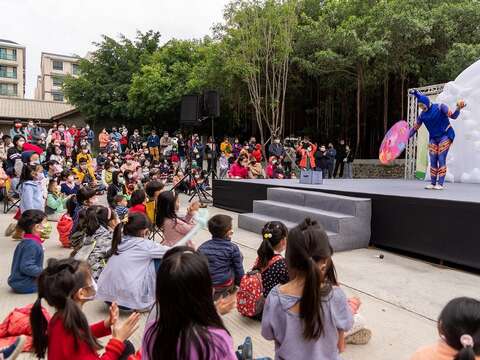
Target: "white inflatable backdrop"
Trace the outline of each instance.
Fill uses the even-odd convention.
[[[449,106],[452,111],[455,109],[457,100],[464,99],[467,105],[461,112],[460,116],[455,120],[450,120],[456,134],[456,138],[449,152],[447,159],[447,175],[446,180],[450,182],[480,183],[480,60],[466,69],[453,81],[446,84],[443,91],[435,100],[436,103],[444,103]]]

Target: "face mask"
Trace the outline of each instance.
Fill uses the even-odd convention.
[[[73,183],[74,181],[74,177],[71,177],[71,176],[67,178],[67,180],[69,183]]]
[[[312,149],[313,148],[309,147],[308,146],[307,151],[311,152],[309,151],[312,151]]]
[[[87,166],[86,165],[82,165],[79,167],[83,170],[86,170],[87,168]]]
[[[40,164],[40,160],[33,160],[35,161],[31,161],[30,164],[31,165],[39,165]]]
[[[320,148],[321,153],[322,152],[326,151],[326,149],[324,148]]]
[[[98,287],[96,281],[95,281],[92,276],[91,280],[93,284],[89,286],[84,289],[90,288],[88,289],[92,289],[93,294],[89,296],[85,297],[84,296],[84,300],[89,300],[87,301],[93,300],[95,299],[98,289]]]
[[[62,151],[60,150],[58,150],[56,151],[55,152],[56,155],[61,155],[62,153]]]
[[[29,123],[28,125],[31,129],[34,125],[33,123]]]
[[[138,136],[138,132],[134,132],[134,135],[137,136]]]
[[[124,183],[125,185],[125,180],[122,176],[122,178],[119,177],[118,179],[118,183],[123,185]]]
[[[281,140],[277,139],[276,138],[275,143],[279,144],[281,142],[279,141]]]
[[[17,129],[22,127],[22,124],[15,124],[15,128],[17,128]]]
[[[81,153],[87,154],[88,152],[89,151],[85,149],[81,151],[83,152]]]
[[[273,160],[272,163],[274,165],[278,162],[275,160]]]
[[[61,127],[57,129],[61,132],[64,132],[65,130],[65,128]]]
[[[145,149],[144,154],[149,154],[149,152],[150,151],[146,150]]]
[[[85,129],[88,130],[90,129],[89,125],[86,125]]]
[[[128,179],[132,179],[133,175],[130,174],[128,175],[127,176]]]

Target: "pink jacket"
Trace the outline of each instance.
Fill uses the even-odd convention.
[[[64,131],[63,133],[64,137],[63,139],[65,147],[66,147],[67,156],[70,156],[72,147],[73,147],[73,140],[71,135],[68,131]],[[59,131],[55,131],[52,135],[52,142],[58,141],[62,146],[62,137]]]
[[[174,245],[186,235],[195,226],[195,222],[192,214],[188,214],[184,217],[179,217],[175,219],[165,219],[163,227],[163,232],[165,239],[162,245],[170,246]]]

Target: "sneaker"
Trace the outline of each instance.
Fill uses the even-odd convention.
[[[440,185],[437,185],[433,188],[436,190],[444,190],[444,186]]]
[[[430,190],[435,189],[435,185],[431,184],[430,184],[426,186],[425,185],[425,189]]]
[[[10,237],[14,232],[16,228],[16,222],[14,223],[10,223],[6,229],[4,234],[6,237]]]
[[[13,360],[17,358],[22,351],[24,347],[26,339],[25,335],[20,335],[17,339],[13,344],[1,350],[0,349],[0,354],[3,355],[3,359]]]
[[[364,345],[368,343],[370,341],[372,334],[371,330],[364,328],[360,330],[348,336],[347,336],[345,340],[346,344],[360,345]]]

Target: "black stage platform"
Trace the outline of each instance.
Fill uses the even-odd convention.
[[[372,202],[372,230],[371,245],[404,251],[480,270],[480,185],[472,184],[447,184],[444,191],[424,190],[425,183],[420,181],[355,179],[351,180],[325,180],[324,185],[304,185],[295,180],[213,180],[214,206],[242,213],[252,211],[253,200],[267,200],[267,187],[283,187],[331,193],[350,196],[371,198]]]

